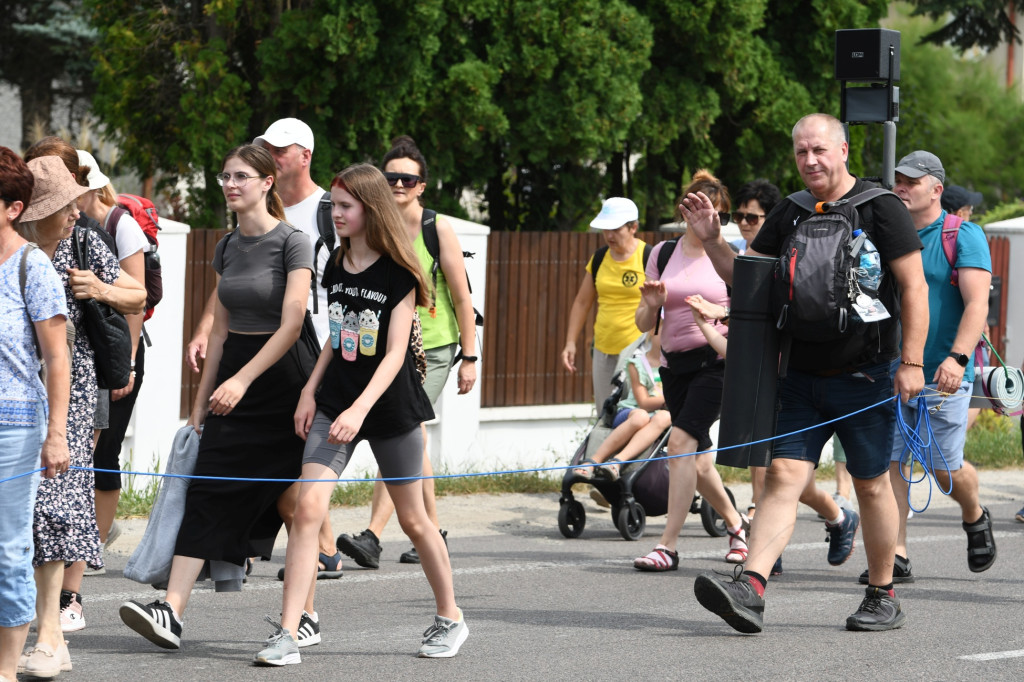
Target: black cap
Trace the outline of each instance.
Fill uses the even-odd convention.
[[[941,207],[948,212],[954,212],[965,206],[978,207],[983,201],[983,195],[979,192],[972,192],[961,186],[957,185],[945,186],[941,199]]]

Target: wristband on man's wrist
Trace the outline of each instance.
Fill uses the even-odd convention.
[[[901,359],[901,364],[913,367],[924,368],[924,364],[916,362],[909,361],[905,359]]]

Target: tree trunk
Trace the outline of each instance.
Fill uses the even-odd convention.
[[[27,149],[39,139],[50,134],[53,103],[52,79],[40,74],[38,78],[26,78],[19,86],[22,113],[21,118],[22,126],[21,145],[23,150]]]

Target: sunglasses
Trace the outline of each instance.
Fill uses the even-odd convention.
[[[730,213],[722,211],[718,211],[719,216],[721,225],[727,225],[730,221]]]
[[[734,212],[731,217],[737,224],[741,224],[745,222],[751,225],[756,225],[760,219],[764,218],[765,214]]]
[[[390,172],[384,172],[383,174],[389,186],[396,186],[400,181],[404,188],[413,188],[421,181],[421,177],[418,175]]]

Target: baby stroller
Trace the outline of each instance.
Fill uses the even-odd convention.
[[[572,485],[581,482],[594,486],[610,505],[612,519],[623,538],[627,540],[637,540],[643,536],[647,517],[667,514],[669,477],[667,460],[650,461],[665,456],[671,426],[640,456],[621,465],[619,478],[613,481],[598,476],[588,479],[578,476],[572,468],[567,469],[563,478],[558,517],[559,531],[567,538],[576,538],[582,534],[586,521],[586,514],[582,503],[574,498]],[[579,446],[570,461],[573,466],[592,456],[611,432],[619,401],[628,389],[628,377],[625,366],[640,341],[623,350],[612,382],[614,389],[603,405],[598,421]],[[724,537],[727,533],[725,522],[707,501],[696,494],[690,508],[690,513],[699,513],[706,532],[713,537]],[[725,488],[731,503],[735,506],[734,493]]]

